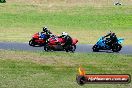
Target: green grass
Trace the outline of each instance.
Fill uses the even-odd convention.
[[[62,4],[60,5],[52,4],[50,8],[50,3],[49,5],[41,4],[21,4],[17,3],[17,4],[12,3],[9,3],[5,4],[1,4],[0,11],[0,41],[11,41],[24,42],[28,42],[32,34],[36,32],[41,31],[43,26],[48,26],[51,31],[56,34],[61,34],[61,32],[65,31],[69,33],[72,37],[78,38],[80,43],[83,43],[94,44],[100,36],[104,35],[110,30],[111,30],[117,33],[117,36],[125,38],[125,44],[132,44],[132,35],[131,37],[132,32],[131,27],[132,29],[132,7],[130,6],[106,6],[96,7],[87,5],[81,6],[79,5],[71,6],[67,4],[66,5]]]
[[[95,1],[89,0],[47,0],[29,0],[25,3],[24,0],[11,0],[4,4],[0,4],[0,41],[21,42],[28,42],[30,39],[33,33],[41,31],[43,26],[48,26],[51,31],[56,34],[60,34],[64,31],[68,32],[71,36],[79,39],[79,43],[94,44],[100,36],[104,35],[110,30],[111,30],[117,33],[117,36],[125,38],[125,44],[132,44],[132,13],[131,0],[127,0],[121,1],[125,4],[121,6],[112,6],[114,1],[108,0],[98,0],[100,1],[94,0]],[[78,68],[81,64],[85,69],[88,74],[128,74],[132,75],[132,64],[131,66],[132,59],[132,55],[126,55],[114,54],[106,53],[108,54],[90,53],[73,53],[75,54],[69,53],[61,52],[40,52],[14,51],[0,50],[0,88],[83,88],[81,87],[88,88],[131,88],[132,84],[90,84],[82,86],[79,86],[76,82],[75,78],[78,73]],[[32,2],[36,1],[36,3]]]
[[[131,66],[132,59],[132,55],[109,54],[104,54],[88,53],[90,54],[84,53],[73,53],[75,54],[62,52],[61,54],[58,52],[48,52],[50,53],[42,52],[35,52],[15,51],[8,51],[6,50],[2,51],[1,49],[0,54],[0,88],[30,88],[28,87],[35,88],[83,88],[131,88],[131,83],[129,84],[90,84],[82,86],[79,86],[76,82],[75,78],[78,73],[78,67],[81,65],[85,68],[87,73],[90,74],[128,74],[132,75],[132,64]]]

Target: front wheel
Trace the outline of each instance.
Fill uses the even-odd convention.
[[[76,48],[76,45],[72,45],[68,46],[65,48],[66,52],[72,51],[70,52],[75,52]]]
[[[113,44],[112,49],[113,52],[119,52],[121,49],[123,47],[119,44]]]
[[[99,50],[97,45],[94,45],[92,49],[93,49],[93,52],[98,52]]]
[[[72,45],[71,48],[71,52],[75,52],[76,48],[76,45]]]
[[[32,38],[29,42],[30,47],[31,46],[34,46],[35,45],[33,41],[33,40]]]

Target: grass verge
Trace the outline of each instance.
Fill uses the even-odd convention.
[[[132,86],[131,84],[92,84],[81,86],[78,85],[75,80],[76,76],[78,73],[77,68],[78,70],[79,65],[81,65],[85,68],[87,73],[92,74],[110,74],[108,73],[115,74],[128,74],[132,75],[132,64],[131,66],[132,59],[132,55],[109,54],[105,54],[89,53],[90,54],[84,53],[73,53],[75,54],[62,52],[61,54],[58,52],[49,52],[51,53],[43,52],[32,52],[18,51],[14,51],[0,50],[0,87],[3,88],[30,88],[28,87],[37,88],[83,88],[81,87],[88,88],[125,88],[131,88]]]
[[[5,4],[1,4],[0,7],[0,41],[27,42],[30,40],[31,35],[35,33],[36,32],[41,31],[43,26],[48,26],[54,34],[61,34],[61,32],[65,31],[69,33],[72,37],[78,38],[80,43],[90,44],[94,44],[100,36],[104,35],[110,30],[114,31],[117,35],[117,36],[125,38],[125,44],[132,44],[132,35],[131,37],[132,32],[131,27],[132,29],[132,7],[130,6],[103,6],[97,7],[86,5],[81,5],[59,4],[61,5],[55,4],[51,4],[53,5],[47,4],[48,5],[42,4],[29,4],[11,3],[7,3]]]

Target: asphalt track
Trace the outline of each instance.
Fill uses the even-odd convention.
[[[28,43],[24,43],[10,42],[0,42],[0,49],[9,50],[16,50],[31,51],[44,51],[43,48],[44,47],[33,47],[28,45]],[[92,52],[92,46],[94,45],[90,44],[92,45],[81,44],[79,44],[78,43],[77,48],[75,52],[90,53]],[[118,53],[120,54],[132,54],[132,45],[126,45],[128,46],[123,46],[122,50]],[[98,53],[113,53],[113,52],[109,50],[104,50],[106,51],[101,51]]]

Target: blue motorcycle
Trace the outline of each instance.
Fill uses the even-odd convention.
[[[103,37],[99,38],[98,42],[92,47],[93,51],[94,52],[98,52],[100,50],[112,50],[114,52],[119,52],[121,50],[122,46],[121,44],[123,43],[124,39],[122,38],[117,38],[117,41],[111,45],[108,44],[108,41],[111,39],[108,38],[104,39],[106,38]]]

